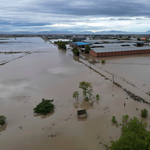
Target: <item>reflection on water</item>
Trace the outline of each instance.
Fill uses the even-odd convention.
[[[55,113],[53,112],[49,113],[47,115],[35,114],[34,113],[34,117],[41,117],[41,119],[44,119],[49,117],[53,115]]]
[[[7,126],[6,122],[4,125],[0,125],[0,132],[2,132],[6,130]]]
[[[46,43],[42,39],[32,38],[33,42],[28,44],[34,45],[34,49],[31,45],[31,52],[40,48],[43,51],[47,50],[51,53],[35,53],[12,62],[0,68],[0,112],[6,116],[8,120],[7,130],[0,137],[0,149],[4,149],[11,150],[9,149],[20,150],[32,149],[41,150],[46,150],[50,147],[55,150],[66,149],[76,150],[80,149],[85,150],[89,149],[100,150],[98,149],[105,150],[104,144],[110,144],[110,140],[118,140],[121,134],[121,130],[115,126],[111,126],[111,120],[112,116],[116,116],[118,123],[122,122],[122,116],[127,114],[132,117],[133,116],[140,118],[140,110],[144,108],[149,109],[149,106],[141,103],[138,103],[127,97],[126,93],[121,89],[105,78],[92,70],[91,75],[89,68],[77,61],[78,57],[74,56],[72,57],[71,53],[67,51],[58,50],[56,46]],[[85,80],[92,84],[94,90],[93,95],[99,94],[101,99],[97,101],[96,98],[87,102],[83,101],[83,97],[76,101],[72,98],[72,94],[80,84],[78,83]],[[40,103],[43,97],[54,99],[55,113],[51,113],[45,116],[34,116],[33,108]],[[106,60],[106,64],[103,67],[100,63],[96,65],[110,71],[115,71],[115,73],[121,73],[114,70],[122,67],[122,64],[118,67],[114,64],[107,63],[110,60]],[[87,119],[78,119],[77,114],[77,110],[82,109],[87,109],[88,117]],[[40,40],[43,47],[38,45],[35,40]],[[22,43],[23,50],[27,50],[24,47],[27,43]],[[150,118],[148,117],[146,121],[150,124]],[[116,63],[120,63],[120,60],[115,59]],[[145,59],[141,58],[140,60],[144,63]],[[149,70],[147,67],[147,72],[144,73],[148,75]],[[124,108],[124,102],[126,102],[126,106]],[[17,45],[21,43],[16,43]],[[137,107],[139,111],[136,110]],[[149,61],[147,57],[147,61]]]
[[[7,43],[0,43],[0,64],[4,64],[5,63],[16,59],[27,55],[28,54],[34,52],[50,52],[50,47],[54,47],[53,45],[49,45],[49,42],[45,43],[43,39],[39,38],[35,38],[35,37],[33,38],[20,38],[14,39],[16,38],[10,38],[8,39],[6,38],[2,40],[6,42]],[[18,53],[12,53],[14,52],[20,52]]]
[[[87,119],[88,115],[86,118],[78,118],[79,123],[81,121],[87,121]]]
[[[73,106],[76,108],[82,108],[88,110],[89,109],[93,109],[94,108],[94,104],[95,102],[98,106],[99,104],[99,100],[93,100],[85,101],[84,98],[81,102],[77,101],[78,102],[73,103]]]

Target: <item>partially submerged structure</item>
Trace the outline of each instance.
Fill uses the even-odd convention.
[[[91,45],[91,43],[85,42],[73,42],[69,44],[71,45],[69,46],[80,48],[85,48],[86,45]]]
[[[85,109],[81,110],[78,110],[77,112],[78,118],[86,118],[87,117],[87,113]]]
[[[70,43],[70,46],[75,47],[76,47],[82,52],[86,51],[85,50],[85,46],[89,44],[91,49],[89,53],[91,56],[98,57],[115,56],[127,55],[138,54],[145,54],[150,53],[150,47],[149,43],[147,44],[144,43],[144,41],[140,41],[126,40],[122,40],[115,39],[111,40],[84,40],[84,42],[76,42]]]
[[[91,47],[90,55],[95,57],[99,57],[114,56],[124,55],[139,54],[145,54],[150,53],[150,47],[146,46],[142,46],[145,45],[141,42],[137,42],[133,43],[123,43],[107,44],[92,44]]]

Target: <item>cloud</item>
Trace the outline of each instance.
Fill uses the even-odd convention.
[[[123,1],[123,0],[81,0],[72,1],[68,0],[57,0],[53,1],[47,0],[7,0],[7,4],[5,0],[0,0],[0,24],[3,25],[3,30],[11,29],[12,30],[17,30],[26,29],[31,31],[46,30],[54,30],[61,29],[65,30],[69,29],[74,30],[83,30],[87,29],[93,31],[106,29],[115,30],[119,27],[123,30],[125,29],[129,30],[131,29],[138,30],[138,26],[134,29],[134,25],[139,23],[144,22],[145,25],[143,30],[149,29],[150,17],[150,10],[149,12],[150,1],[148,0],[135,1],[135,0],[130,1],[130,0]],[[124,27],[129,24],[131,28]],[[142,30],[141,26],[139,30]]]

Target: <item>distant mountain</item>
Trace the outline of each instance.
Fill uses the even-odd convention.
[[[150,30],[149,30],[144,33],[150,33]]]
[[[98,32],[96,33],[100,33],[111,34],[124,34],[129,33],[125,31],[121,31],[109,30],[111,31],[106,31]]]
[[[83,34],[94,34],[94,32],[90,31],[81,31],[78,33]]]
[[[40,31],[42,32],[37,32],[37,34],[73,34],[75,32],[73,31]]]
[[[106,31],[95,32],[89,31],[77,31],[79,32],[75,31],[67,31],[63,30],[61,31],[44,31],[36,32],[22,31],[6,32],[0,31],[0,34],[92,34],[90,35],[94,34],[92,35],[97,34],[103,34],[101,35],[105,34],[104,35],[110,34],[114,35],[112,34],[150,34],[150,30],[149,30],[145,32],[134,32],[118,31],[114,30]]]

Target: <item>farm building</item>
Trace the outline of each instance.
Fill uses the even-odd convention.
[[[150,53],[150,47],[148,46],[143,46],[143,43],[141,42],[138,42],[134,43],[123,43],[107,44],[92,44],[91,46],[90,55],[95,57],[99,57],[116,56],[123,55],[140,54],[145,54]]]
[[[91,45],[91,43],[83,42],[72,42],[74,43],[70,43],[71,48],[72,47],[85,48],[86,45]]]

